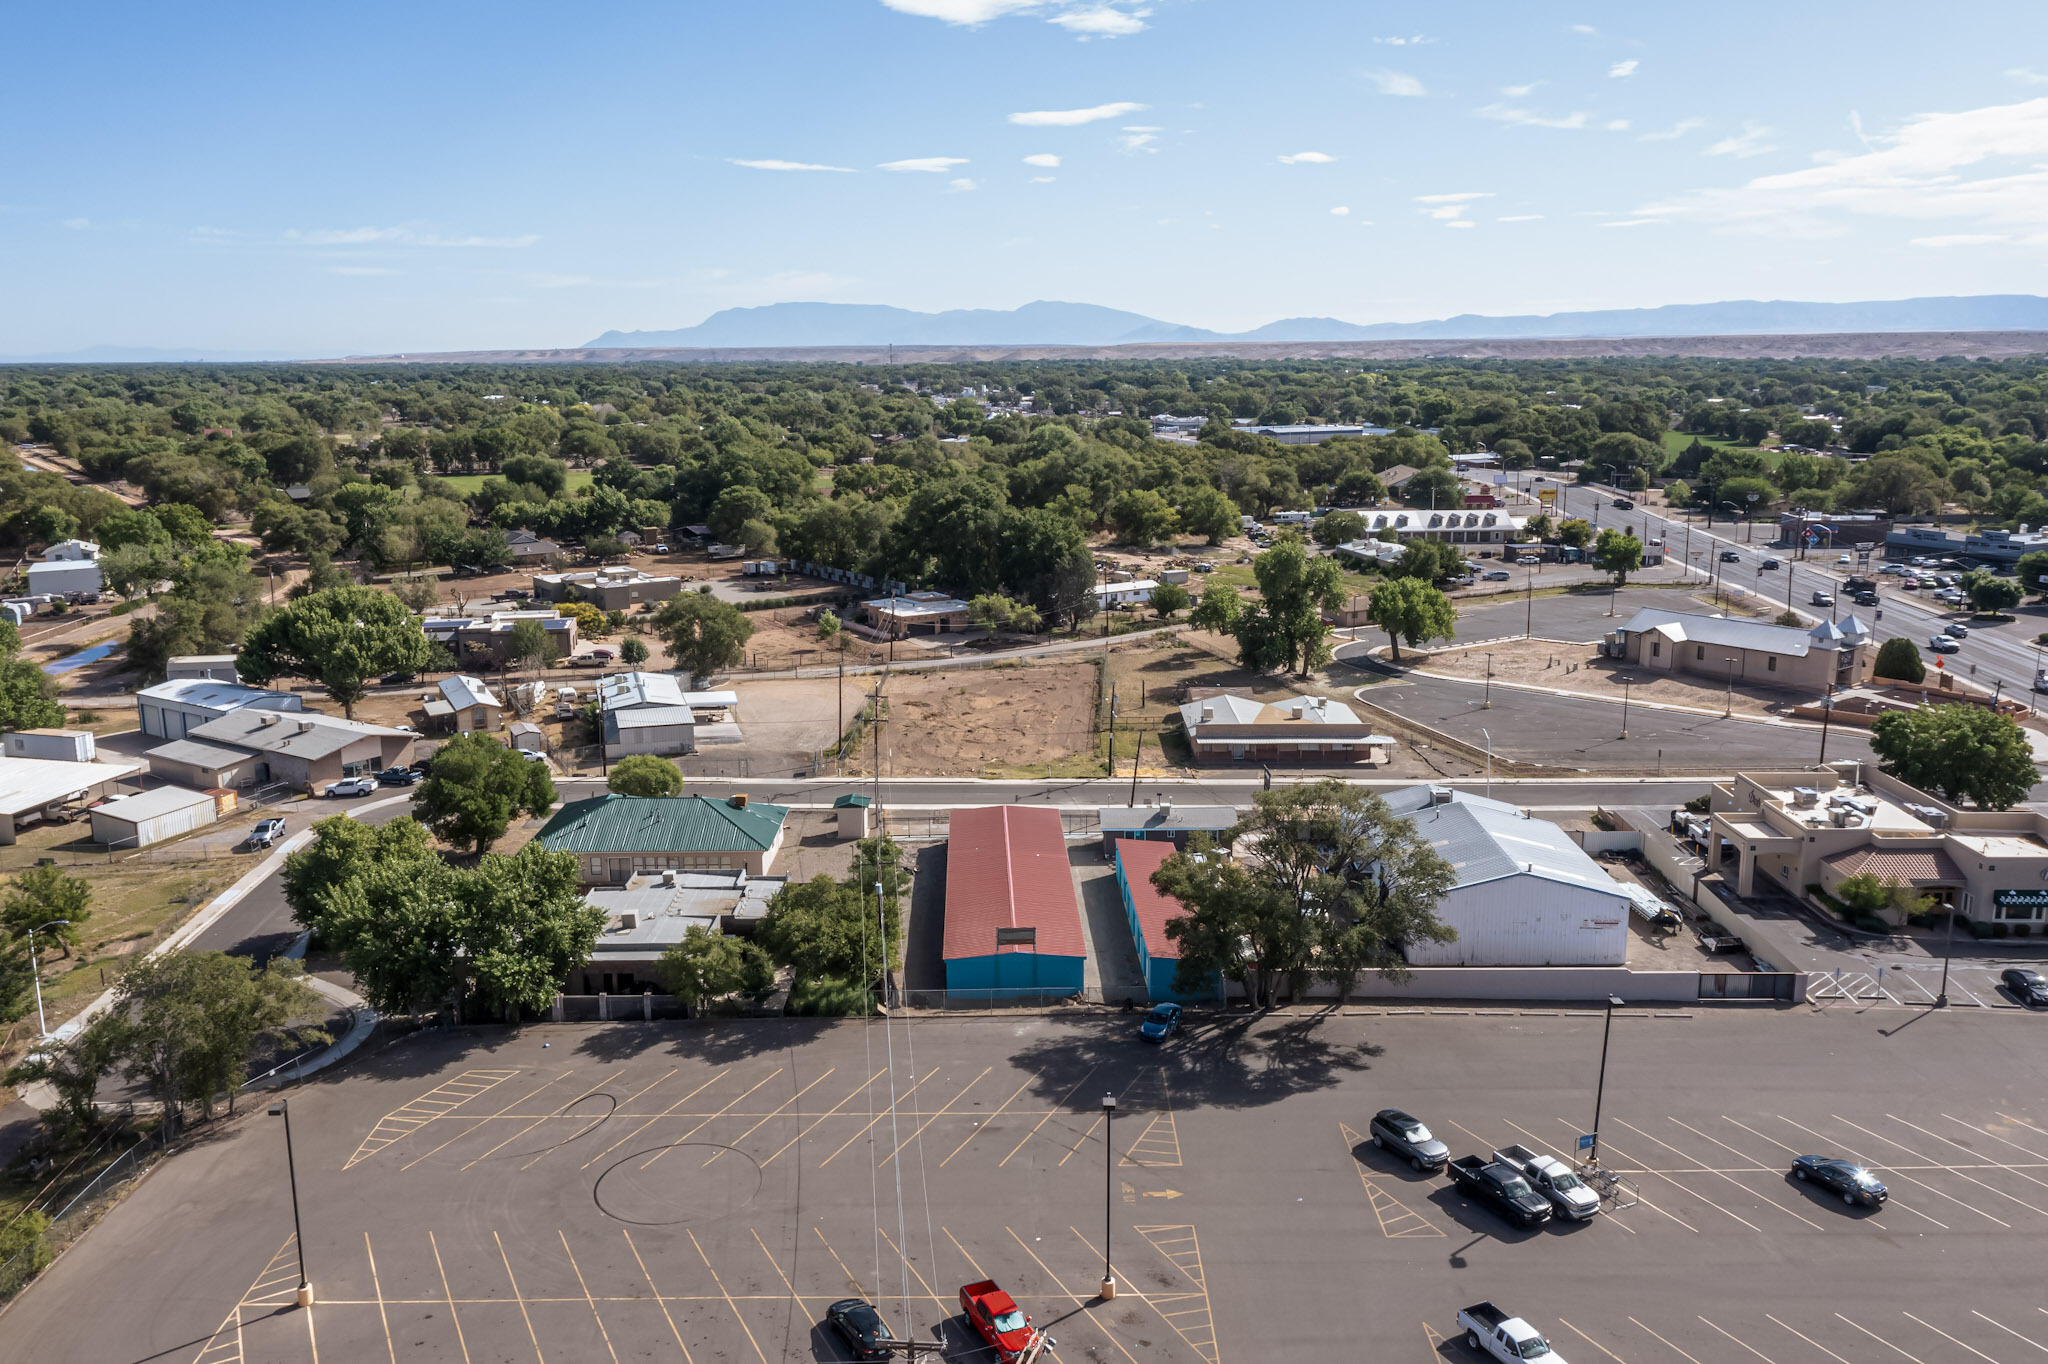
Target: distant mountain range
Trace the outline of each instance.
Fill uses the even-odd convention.
[[[668,331],[610,331],[587,343],[588,348],[746,348],[835,346],[1102,345],[1189,342],[1327,342],[1376,340],[1625,338],[1911,332],[2048,331],[2048,298],[2026,295],[1987,295],[1844,303],[1742,301],[1519,316],[1463,315],[1425,322],[1360,324],[1324,317],[1288,318],[1242,333],[1217,332],[1090,304],[1037,301],[1012,310],[953,310],[929,314],[882,305],[791,303],[722,310],[696,326]]]

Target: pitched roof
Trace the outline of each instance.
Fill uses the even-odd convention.
[[[478,706],[501,707],[500,703],[480,678],[466,675],[455,675],[441,681],[438,686],[444,700],[454,709],[464,709]]]
[[[601,678],[597,684],[602,706],[606,713],[643,706],[672,707],[687,705],[681,682],[673,675],[642,671],[629,671]]]
[[[1190,734],[1203,725],[1246,726],[1358,726],[1363,724],[1347,704],[1334,699],[1301,695],[1285,698],[1271,703],[1225,694],[1187,702],[1179,708],[1183,722]],[[1211,710],[1210,718],[1204,719],[1205,707]]]
[[[743,807],[699,796],[641,797],[609,794],[566,804],[535,837],[547,850],[587,853],[714,851],[766,851],[776,845],[788,807],[755,802]]]
[[[1619,629],[1622,634],[1634,634],[1654,631],[1674,641],[1758,651],[1797,658],[1806,656],[1812,649],[1833,650],[1848,642],[1859,642],[1854,633],[1827,621],[1807,630],[1703,613],[1680,612],[1658,607],[1642,607]]]
[[[1151,876],[1176,850],[1171,841],[1119,839],[1114,844],[1115,856],[1122,875],[1127,900],[1135,912],[1148,957],[1176,960],[1181,956],[1180,945],[1166,934],[1167,923],[1188,913],[1181,902],[1160,892],[1151,882]]]
[[[138,700],[194,706],[224,711],[253,706],[297,711],[303,703],[296,694],[251,687],[231,681],[217,681],[206,678],[166,680],[137,692]]]
[[[116,797],[95,808],[93,813],[126,822],[139,822],[182,810],[215,803],[213,796],[183,787],[167,786],[138,794]]]
[[[1868,845],[1825,857],[1822,863],[1842,876],[1872,874],[1887,882],[1897,881],[1908,885],[1961,884],[1967,879],[1946,853],[1938,848],[1892,851]]]
[[[236,711],[191,729],[187,737],[238,748],[314,760],[328,757],[359,741],[371,738],[412,738],[410,732],[316,713],[280,713],[250,709]]]
[[[1084,951],[1078,908],[1059,811],[1047,806],[994,806],[955,810],[952,815],[947,857],[943,956],[949,960],[1033,949],[995,945],[998,928],[1035,928],[1037,953],[1050,956],[1082,956]]]
[[[174,741],[146,751],[145,756],[153,761],[161,760],[206,768],[226,768],[249,760],[253,755],[245,749],[233,748],[186,739]]]
[[[1621,887],[1556,824],[1526,816],[1497,802],[1456,800],[1419,809],[1410,820],[1420,836],[1453,867],[1458,888],[1524,875],[1571,885],[1608,896],[1624,897]]]

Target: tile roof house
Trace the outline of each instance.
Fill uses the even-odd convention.
[[[667,871],[743,870],[750,876],[766,875],[781,845],[788,807],[748,801],[744,795],[715,800],[699,796],[639,797],[610,794],[565,804],[536,835],[535,841],[549,850],[574,853],[581,859],[584,884],[626,884],[634,875]]]
[[[1375,733],[1344,703],[1324,697],[1296,696],[1269,703],[1227,693],[1186,702],[1179,708],[1182,725],[1195,760],[1200,763],[1235,762],[1278,763],[1318,766],[1387,762],[1394,742],[1393,736]]]

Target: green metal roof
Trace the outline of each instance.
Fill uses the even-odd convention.
[[[755,802],[743,808],[701,796],[643,797],[609,794],[566,804],[535,837],[546,850],[586,853],[705,851],[765,851],[773,846],[787,814],[787,807]]]
[[[871,806],[872,802],[870,797],[858,794],[845,794],[835,799],[833,808],[863,808]]]

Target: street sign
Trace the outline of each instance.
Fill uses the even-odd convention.
[[[1589,1150],[1595,1145],[1597,1134],[1581,1134],[1577,1140],[1577,1149],[1581,1151]]]

